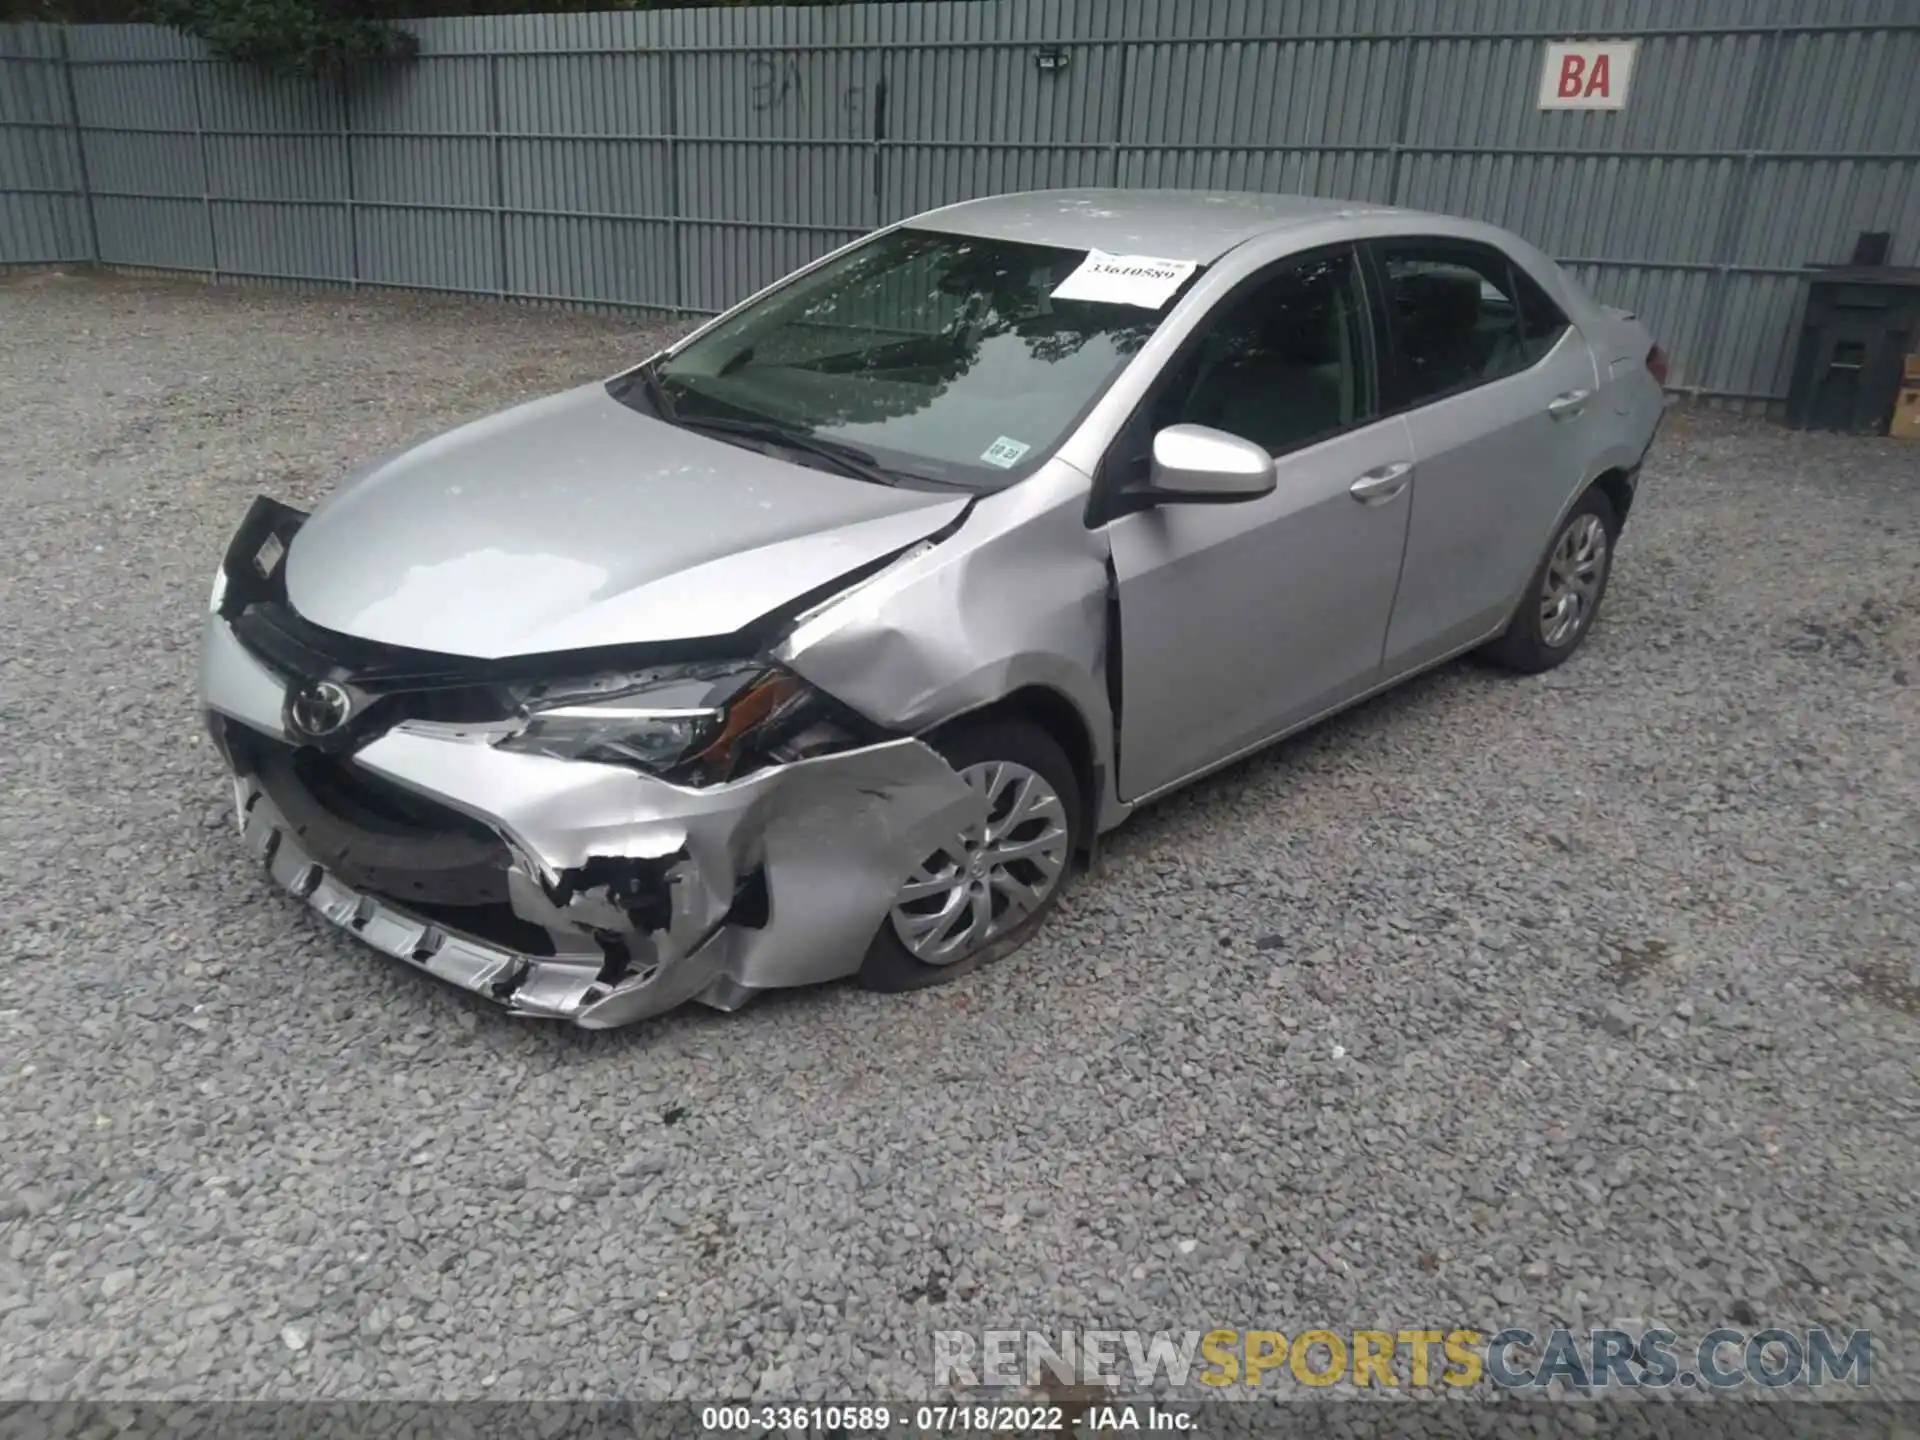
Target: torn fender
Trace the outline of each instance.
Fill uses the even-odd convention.
[[[1057,458],[1028,480],[979,501],[957,533],[899,563],[801,619],[774,650],[774,658],[879,725],[916,734],[1033,685],[1051,690],[1071,704],[1086,728],[1099,788],[1100,829],[1116,822],[1125,811],[1112,793],[1114,720],[1108,692],[1109,585],[1106,536],[1084,524],[1090,481],[1077,470]]]

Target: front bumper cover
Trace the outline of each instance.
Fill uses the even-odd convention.
[[[349,882],[317,858],[229,744],[241,831],[276,880],[325,918],[382,951],[516,1012],[605,1029],[664,1012],[692,999],[731,1010],[760,990],[817,983],[854,974],[911,866],[966,824],[980,802],[939,755],[919,740],[901,739],[758,771],[732,783],[691,790],[620,767],[497,750],[483,727],[403,722],[360,748],[350,762],[371,775],[480,822],[500,837],[509,857],[505,888],[515,917],[549,936],[551,954],[532,953]],[[207,617],[201,660],[201,702],[217,740],[234,723],[282,744],[285,681],[241,645],[223,617]],[[765,901],[742,908],[745,890]]]

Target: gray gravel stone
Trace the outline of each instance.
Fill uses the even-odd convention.
[[[1875,1325],[1875,1392],[1915,1394],[1920,910],[1913,891],[1920,711],[1900,673],[1920,669],[1920,451],[1897,442],[1786,433],[1756,421],[1676,412],[1654,453],[1599,627],[1575,663],[1531,681],[1455,664],[1135,816],[1028,951],[951,987],[898,998],[839,988],[597,1036],[509,1022],[327,930],[242,860],[217,763],[192,716],[195,635],[217,557],[256,492],[311,505],[353,465],[458,420],[608,373],[651,348],[657,328],[535,309],[21,273],[0,282],[0,952],[0,1293],[0,1397],[909,1396],[927,1387],[933,1329],[1117,1324],[1173,1329],[1601,1322],[1626,1313],[1687,1332],[1733,1323]]]

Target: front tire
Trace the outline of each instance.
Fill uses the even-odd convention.
[[[1611,564],[1620,531],[1619,519],[1604,491],[1590,487],[1562,521],[1505,631],[1486,646],[1483,653],[1496,664],[1521,673],[1540,673],[1562,664],[1577,651],[1595,622],[1610,578]]]
[[[987,798],[985,828],[954,836],[917,864],[870,945],[858,977],[863,987],[900,993],[946,983],[1017,950],[1036,932],[1056,904],[1082,839],[1083,809],[1078,777],[1058,743],[1032,722],[1009,718],[964,722],[931,744],[967,782]]]

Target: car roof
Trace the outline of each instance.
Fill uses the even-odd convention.
[[[966,235],[1023,240],[1068,249],[1099,249],[1109,253],[1150,255],[1171,260],[1210,263],[1237,246],[1258,236],[1342,218],[1380,217],[1423,218],[1418,212],[1360,202],[1301,195],[1226,191],[1082,188],[1019,192],[975,199],[923,213],[902,223],[912,227]]]

